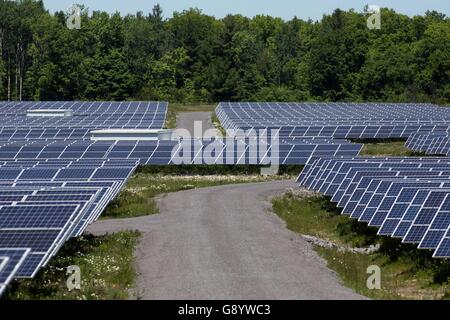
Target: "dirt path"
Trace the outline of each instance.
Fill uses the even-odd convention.
[[[212,112],[180,112],[177,118],[177,132],[180,136],[184,136],[182,131],[178,129],[183,129],[188,131],[192,137],[197,138],[201,138],[206,131],[211,129],[215,132],[213,136],[220,136],[214,126],[212,122]],[[195,122],[201,123],[202,130],[194,131],[194,126]]]
[[[136,262],[139,275],[135,294],[137,298],[148,299],[359,299],[363,298],[340,284],[333,272],[326,268],[325,262],[315,253],[307,242],[286,228],[284,222],[270,211],[269,197],[296,186],[292,181],[275,181],[266,183],[224,186],[191,190],[170,194],[157,200],[160,210],[159,215],[131,219],[100,221],[91,226],[89,231],[95,234],[100,234],[128,229],[140,230],[143,234],[136,252]]]

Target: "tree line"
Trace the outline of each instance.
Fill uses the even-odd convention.
[[[447,103],[450,99],[450,20],[442,13],[430,11],[422,16],[409,17],[386,8],[381,11],[381,30],[371,30],[366,26],[369,13],[337,10],[318,21],[306,21],[296,18],[286,21],[275,17],[260,15],[250,18],[239,15],[228,15],[221,19],[203,14],[198,8],[174,13],[172,18],[164,18],[162,8],[157,4],[151,12],[124,16],[82,8],[81,29],[70,29],[65,25],[69,14],[62,12],[49,13],[41,1],[25,0],[16,1],[0,0],[0,100],[166,100],[174,102],[263,101],[374,101]]]

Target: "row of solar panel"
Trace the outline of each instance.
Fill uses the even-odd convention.
[[[49,260],[65,242],[68,238],[80,235],[90,223],[96,220],[108,204],[119,192],[137,165],[139,157],[150,159],[154,151],[166,159],[160,161],[167,164],[170,159],[170,152],[177,143],[167,142],[144,144],[134,142],[130,144],[100,143],[91,142],[89,133],[92,129],[109,128],[146,128],[159,129],[163,127],[167,111],[167,103],[153,102],[0,102],[0,148],[1,152],[0,171],[0,295],[13,277],[33,277],[42,266],[46,265]],[[63,116],[44,116],[50,109],[54,115],[59,110],[70,110]],[[38,116],[28,111],[45,110]],[[114,159],[107,158],[109,151]],[[134,160],[124,160],[132,155]]]
[[[28,252],[21,263],[15,263],[14,268],[0,269],[0,286],[4,286],[14,277],[33,277],[41,267],[45,265],[64,243],[68,238],[80,235],[90,223],[96,220],[109,202],[115,197],[134,170],[137,164],[133,161],[101,161],[97,160],[83,161],[47,161],[13,161],[0,162],[0,258],[3,257],[1,250],[20,249],[26,248]],[[56,172],[71,172],[71,176],[76,178],[62,179],[56,182],[49,177]],[[11,172],[34,172],[28,176],[22,174],[14,179],[10,180]],[[90,176],[86,172],[95,174]]]
[[[298,180],[301,185],[330,197],[332,201],[342,208],[342,213],[378,228],[379,235],[386,235],[401,239],[405,243],[412,243],[417,244],[418,248],[433,250],[433,256],[446,258],[450,256],[450,158],[421,158],[407,157],[405,158],[324,158],[314,160],[305,167]]]
[[[422,133],[450,131],[450,127],[447,120],[450,116],[449,110],[432,105],[402,104],[339,104],[331,103],[313,104],[247,103],[220,103],[216,110],[219,119],[223,127],[229,130],[247,130],[253,128],[275,128],[280,129],[280,136],[299,137],[299,136],[308,137],[319,136],[346,139],[395,138],[407,138],[412,134],[418,132]]]
[[[0,143],[0,159],[134,159],[143,164],[165,165],[170,164],[268,164],[269,160],[283,164],[305,164],[311,157],[328,156],[334,155],[339,156],[356,156],[360,151],[363,145],[350,143],[344,140],[333,140],[323,139],[319,140],[303,139],[282,139],[279,143],[267,144],[275,141],[270,140],[265,143],[247,138],[243,139],[182,140],[181,142],[175,141],[123,141],[117,142],[73,141],[69,143],[56,140],[52,141],[11,141]]]
[[[399,123],[410,124],[433,123],[447,124],[446,120],[450,119],[450,110],[429,104],[415,104],[353,103],[220,103],[215,111],[224,128],[229,129],[233,129],[247,127],[266,127],[275,126],[279,127],[296,126],[303,124],[313,125],[316,120],[319,125],[332,125],[334,121],[338,122],[346,121],[349,125],[362,124],[369,125],[371,121],[376,124],[391,124]]]
[[[99,102],[87,101],[38,101],[0,101],[0,115],[22,115],[31,110],[72,110],[75,115],[106,115],[129,116],[135,114],[151,114],[155,113],[155,110],[163,110],[168,104],[167,102],[151,101],[129,101],[113,102],[103,101]]]
[[[236,128],[228,130],[229,135],[239,135],[241,130],[246,137],[251,134],[253,130],[260,131],[265,129],[273,133],[277,131],[280,137],[325,137],[339,139],[360,139],[407,138],[411,135],[417,133],[424,133],[450,131],[450,127],[448,124],[440,125],[430,125],[426,124],[422,125],[413,124],[405,125],[388,125],[384,124],[380,125],[335,125],[328,123],[323,125],[286,126],[281,127],[274,127],[270,126],[264,127],[249,127],[246,125]]]
[[[432,155],[441,155],[450,156],[450,133],[446,132],[434,132],[436,133],[420,134],[418,133],[410,136],[406,143],[406,147],[412,150],[417,152],[421,152]]]
[[[123,166],[121,167],[74,167],[68,166],[70,167],[59,168],[55,166],[50,168],[15,168],[13,167],[1,168],[0,173],[0,181],[18,181],[22,180],[45,181],[66,181],[75,180],[98,181],[106,178],[117,179],[123,179],[127,177],[128,167]]]
[[[100,189],[99,198],[94,201],[95,209],[86,211],[77,227],[76,226],[71,236],[76,236],[80,234],[88,224],[96,220],[101,213],[97,204],[107,204],[107,201],[113,200],[113,195],[120,191],[120,187],[124,184],[119,180],[113,180],[91,181],[88,182],[84,181],[58,182],[54,182],[22,181],[24,180],[16,182],[0,182],[0,185],[5,188],[27,188],[41,190],[47,188],[75,188],[79,189],[94,188]]]
[[[84,128],[95,129],[118,128],[122,128],[133,129],[137,128],[146,129],[161,129],[165,122],[164,118],[146,120],[140,119],[131,120],[115,119],[103,119],[99,117],[89,118],[73,116],[75,117],[53,117],[53,119],[49,119],[49,117],[20,118],[12,117],[2,117],[1,127],[6,128],[40,128],[47,127]]]
[[[164,102],[51,102],[43,103],[27,102],[0,102],[0,128],[28,129],[35,128],[41,129],[46,128],[63,128],[67,129],[76,128],[98,129],[105,128],[132,128],[161,129],[164,125],[168,104]],[[69,116],[60,117],[36,116],[31,117],[27,115],[27,111],[32,110],[42,110],[40,109],[55,110],[71,110],[73,114]]]
[[[33,128],[35,129],[27,128],[2,128],[0,131],[0,140],[4,141],[17,140],[27,140],[48,139],[77,140],[86,139],[90,139],[90,129],[86,128]]]
[[[363,103],[335,102],[305,102],[301,103],[293,102],[286,103],[282,102],[221,102],[218,107],[225,109],[243,110],[243,115],[247,115],[256,110],[260,111],[257,117],[270,117],[272,112],[275,116],[286,117],[293,115],[309,119],[332,119],[336,118],[359,119],[410,119],[425,118],[432,119],[442,117],[449,118],[450,112],[444,108],[440,109],[436,109],[436,105],[425,103],[373,103],[367,102]]]
[[[24,262],[30,251],[30,248],[2,248],[0,251],[0,296],[5,289],[7,284],[13,279],[13,277]]]

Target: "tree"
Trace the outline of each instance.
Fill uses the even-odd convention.
[[[247,31],[242,31],[235,34],[232,40],[232,65],[225,83],[225,87],[230,93],[232,100],[249,100],[253,93],[261,88],[264,80],[262,76],[258,72],[256,62],[256,55],[257,51],[256,44],[256,37]]]
[[[450,68],[450,24],[443,22],[438,19],[432,19],[439,21],[430,23],[424,33],[423,38],[414,45],[414,50],[417,67],[415,71],[415,82],[420,90],[428,96],[430,96],[437,100],[442,99],[449,100]]]
[[[344,13],[340,10],[336,10],[331,16],[325,16],[322,21],[317,33],[311,42],[311,48],[307,58],[311,95],[327,100],[344,100],[349,98],[352,94],[353,88],[354,75],[358,73],[365,62],[365,58],[368,46],[367,27],[366,29],[364,17],[353,12]]]
[[[0,0],[0,98],[5,99],[64,100],[141,99],[162,99],[174,101],[205,102],[264,99],[273,100],[361,101],[366,100],[389,101],[431,101],[445,104],[449,101],[450,21],[443,13],[429,11],[421,16],[408,17],[386,8],[382,8],[382,29],[368,30],[366,23],[368,13],[338,10],[316,22],[294,18],[288,21],[265,15],[248,18],[241,15],[228,15],[221,19],[210,16],[195,8],[174,13],[172,18],[164,18],[161,6],[155,5],[149,13],[140,12],[123,17],[118,13],[111,14],[100,11],[89,12],[83,7],[81,30],[69,30],[66,26],[67,13],[57,12],[53,15],[45,10],[42,1],[24,0],[11,1]]]
[[[146,18],[143,13],[139,12],[134,16],[127,16],[124,20],[124,53],[131,72],[133,73],[133,94],[136,94],[141,89],[146,75],[150,71],[148,67],[154,59],[160,59],[164,53],[167,46],[167,34],[162,16],[162,8],[156,4],[151,13]]]
[[[3,60],[1,58],[0,60],[0,99],[3,100],[5,99],[4,85],[5,83],[7,74],[6,71]]]
[[[118,49],[111,49],[107,55],[103,55],[99,52],[92,58],[86,59],[84,69],[89,71],[86,78],[87,83],[84,95],[87,99],[112,100],[125,100],[130,97],[130,89],[132,86],[132,76],[128,69],[123,53]]]
[[[152,100],[169,100],[174,99],[177,101],[181,100],[179,96],[177,96],[178,90],[184,87],[186,81],[184,67],[188,62],[189,60],[186,49],[182,48],[179,48],[167,53],[159,60],[153,61],[149,67],[149,73],[146,77],[146,85],[141,92],[139,96]]]

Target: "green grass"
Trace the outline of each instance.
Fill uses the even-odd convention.
[[[412,299],[417,300],[424,299],[429,300],[450,299],[450,284],[448,280],[449,268],[447,263],[434,259],[430,257],[426,257],[427,262],[424,266],[415,258],[402,253],[397,259],[391,259],[388,255],[381,253],[367,255],[348,252],[341,252],[335,249],[323,248],[317,247],[316,249],[319,254],[326,259],[329,268],[333,269],[341,278],[344,284],[359,293],[373,299]],[[381,269],[381,290],[369,290],[366,285],[367,277],[367,268],[372,265],[378,265]],[[446,279],[443,283],[436,279],[441,272]]]
[[[215,109],[217,105],[213,105],[207,104],[206,105],[200,104],[184,104],[170,103],[168,109],[166,119],[165,128],[172,129],[176,128],[177,120],[177,115],[182,112],[209,112],[214,113]]]
[[[41,269],[34,279],[15,280],[8,287],[1,299],[8,300],[97,300],[128,299],[128,289],[133,287],[136,275],[133,265],[134,257],[134,250],[139,238],[139,232],[128,231],[97,237],[88,235],[73,239],[67,242],[45,268]],[[81,290],[74,290],[69,292],[66,285],[67,277],[66,273],[67,267],[74,265],[79,266],[81,271]]]
[[[226,131],[222,126],[220,121],[217,116],[215,112],[213,112],[212,117],[212,122],[214,126],[218,131],[222,137],[226,137],[227,135]]]
[[[247,183],[262,182],[277,179],[287,179],[293,177],[287,175],[264,177],[260,175],[194,175],[180,176],[176,175],[147,173],[142,171],[133,176],[128,183],[126,187],[115,200],[110,203],[102,215],[102,219],[109,218],[127,218],[155,214],[159,212],[155,200],[155,196],[166,193],[199,188],[230,184]]]
[[[427,156],[431,156],[433,155],[428,155],[422,152],[415,152],[405,147],[406,141],[405,139],[351,139],[351,142],[365,144],[364,145],[360,153],[361,156],[376,156],[380,157],[393,156],[420,156],[422,157]]]
[[[365,156],[411,156],[418,155],[405,147],[405,141],[395,141],[393,142],[388,142],[368,143],[364,144],[364,146],[360,154],[360,155]]]
[[[340,211],[325,198],[308,194],[296,195],[289,193],[283,196],[273,199],[273,209],[275,213],[285,220],[289,229],[300,234],[314,236],[331,241],[340,246],[363,247],[380,243],[381,247],[378,252],[368,255],[339,250],[335,248],[328,248],[316,247],[317,252],[326,259],[329,267],[337,272],[344,284],[359,293],[375,299],[437,299],[450,298],[450,262],[446,260],[432,259],[430,252],[418,250],[414,245],[402,244],[398,239],[376,236],[376,230],[345,216],[339,215]],[[367,268],[372,265],[380,266],[382,274],[382,290],[369,290],[366,286]]]
[[[289,229],[297,233],[305,235],[311,235],[343,245],[348,244],[352,246],[359,247],[366,246],[374,242],[376,235],[376,230],[371,228],[366,227],[366,225],[358,223],[339,213],[339,209],[332,205],[326,198],[315,195],[309,195],[301,196],[290,193],[286,193],[283,197],[274,198],[272,201],[274,211],[286,222]]]

